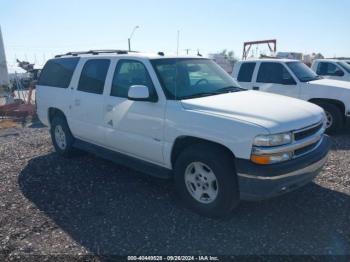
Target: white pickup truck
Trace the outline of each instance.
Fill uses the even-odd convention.
[[[326,128],[329,133],[334,133],[341,129],[346,121],[346,118],[350,117],[350,83],[346,82],[329,79],[323,79],[314,72],[303,63],[297,60],[281,59],[258,59],[254,60],[239,61],[234,67],[233,76],[239,83],[244,88],[279,94],[300,99],[305,100],[318,105],[325,110],[327,117],[327,121]]]
[[[70,156],[75,148],[84,149],[120,164],[126,165],[150,175],[166,178],[174,178],[177,190],[188,206],[205,216],[224,216],[238,205],[240,199],[254,200],[272,197],[291,191],[311,181],[325,164],[329,147],[329,138],[324,134],[325,114],[320,107],[303,101],[282,96],[244,90],[225,72],[211,60],[198,57],[165,56],[161,53],[153,55],[112,50],[64,54],[48,61],[41,74],[37,87],[37,112],[41,121],[50,127],[52,141],[56,151],[64,156]]]
[[[334,59],[315,59],[312,64],[311,69],[319,75],[325,78],[338,80],[345,81],[349,81],[350,83],[350,64],[346,61]]]

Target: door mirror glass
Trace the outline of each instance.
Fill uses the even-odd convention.
[[[128,98],[129,100],[140,101],[146,101],[150,100],[150,92],[148,87],[143,85],[133,85],[129,87],[128,94]]]
[[[284,78],[286,79],[282,79],[282,84],[285,85],[296,85],[296,83],[293,78]]]
[[[335,76],[344,76],[344,72],[343,71],[338,69],[339,70],[335,71],[334,75],[335,73]]]

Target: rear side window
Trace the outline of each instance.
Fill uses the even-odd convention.
[[[243,63],[240,68],[239,73],[237,79],[237,81],[242,82],[251,82],[252,78],[256,63]]]
[[[91,59],[86,62],[83,68],[81,73],[77,90],[90,93],[98,94],[102,94],[103,92],[106,77],[110,63],[110,60],[106,59]]]
[[[257,78],[257,82],[262,83],[267,83],[286,84],[295,84],[295,81],[285,67],[280,63],[269,62],[265,62],[260,64],[259,72]]]
[[[73,74],[77,64],[80,58],[60,58],[58,59],[53,59],[48,61],[45,65],[41,73],[38,81],[38,85],[50,86],[54,87],[63,88],[67,88],[69,85]]]
[[[151,96],[155,96],[156,92],[154,86],[147,70],[143,63],[135,60],[121,60],[118,64],[115,71],[112,83],[111,94],[109,95],[117,97],[127,98],[128,96],[129,87],[135,85],[143,85],[149,87],[151,92]]]

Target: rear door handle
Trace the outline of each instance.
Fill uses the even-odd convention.
[[[256,86],[252,86],[254,87],[251,89],[255,90],[259,90],[260,88]]]
[[[81,101],[79,100],[81,99],[75,99],[74,102],[76,106],[80,106]]]
[[[111,105],[107,105],[106,107],[106,111],[109,112],[111,112],[113,110],[113,106]]]

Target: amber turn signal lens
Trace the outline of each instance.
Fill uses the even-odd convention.
[[[262,156],[252,155],[251,157],[251,161],[257,164],[265,164],[263,165],[269,164],[271,159],[270,160],[270,156]]]
[[[292,155],[291,153],[287,152],[285,153],[276,154],[266,155],[258,155],[252,154],[251,157],[251,161],[257,164],[261,164],[264,165],[277,163],[287,161],[291,159]]]

